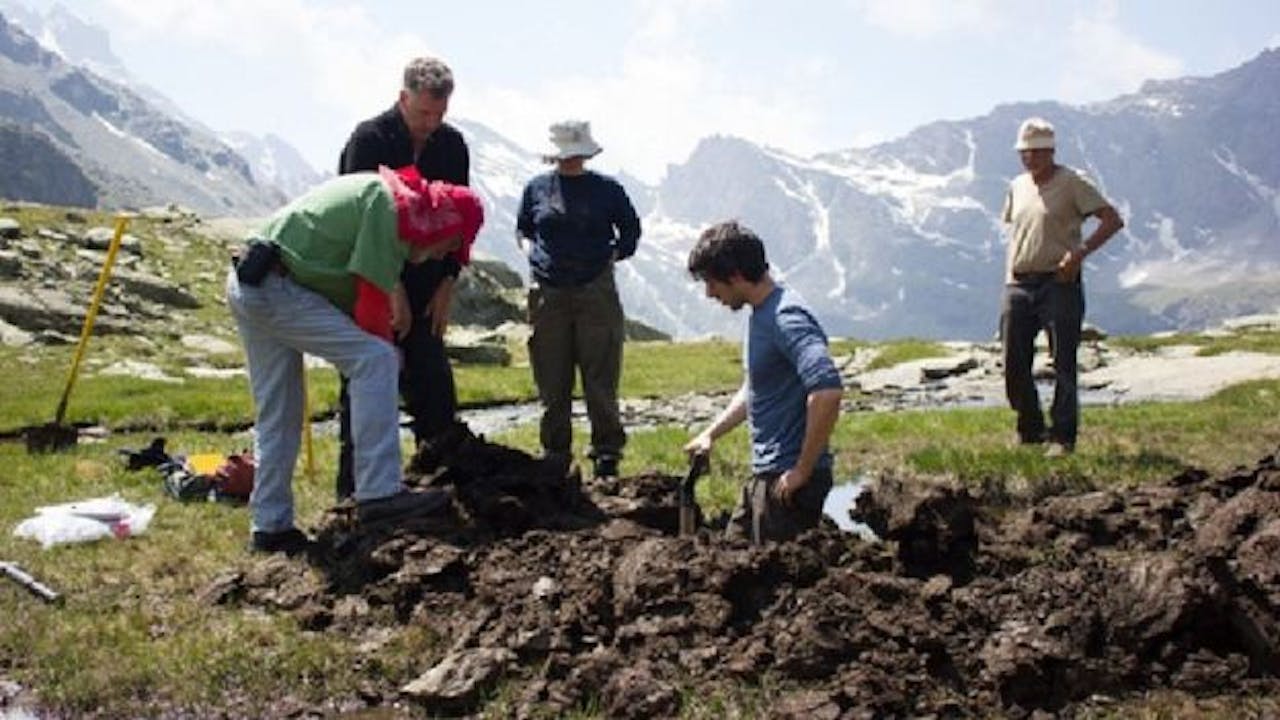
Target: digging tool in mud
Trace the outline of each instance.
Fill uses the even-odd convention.
[[[50,604],[61,604],[63,596],[37,580],[14,563],[0,560],[0,573],[11,579],[36,596]]]
[[[79,341],[63,392],[52,423],[30,428],[25,433],[26,446],[29,453],[40,453],[62,450],[74,446],[78,440],[78,428],[64,424],[68,399],[73,388],[114,262],[119,250],[124,232],[129,222],[129,215],[117,215],[115,231],[97,281],[84,321]]]
[[[697,531],[699,511],[696,501],[695,494],[696,481],[709,470],[709,455],[701,452],[690,456],[690,467],[678,489],[679,523],[679,536],[693,535]]]

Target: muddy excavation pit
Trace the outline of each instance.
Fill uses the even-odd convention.
[[[212,602],[291,612],[306,629],[376,639],[407,625],[425,626],[440,640],[437,655],[423,658],[420,678],[370,678],[371,687],[346,702],[350,709],[407,701],[434,715],[475,713],[501,682],[517,716],[543,718],[587,706],[610,718],[674,717],[692,692],[768,683],[770,716],[804,718],[1018,716],[1068,712],[1100,697],[1122,699],[1156,689],[1175,689],[1200,697],[1280,693],[1280,469],[1275,455],[1220,477],[1190,470],[1157,485],[1056,496],[1030,504],[988,503],[964,490],[919,479],[881,477],[861,496],[851,514],[884,540],[872,543],[827,523],[791,543],[754,547],[706,529],[693,536],[678,537],[677,476],[650,474],[605,482],[587,481],[460,430],[447,449],[421,453],[414,461],[418,485],[445,488],[454,500],[445,513],[392,526],[357,527],[350,508],[337,507],[324,518],[308,562],[277,557],[255,561],[214,581],[206,592]]]

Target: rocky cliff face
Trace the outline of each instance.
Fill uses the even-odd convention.
[[[260,137],[244,132],[233,132],[222,135],[223,139],[241,156],[248,162],[254,182],[261,186],[278,188],[287,198],[297,197],[329,176],[312,168],[295,148],[282,138],[272,134]]]
[[[4,134],[4,151],[15,156],[49,155],[52,147],[94,187],[91,194],[82,190],[63,196],[49,197],[50,186],[12,177],[5,190],[5,198],[112,207],[143,206],[173,202],[210,214],[261,215],[282,202],[285,196],[273,187],[256,183],[246,159],[206,130],[158,108],[129,87],[71,63],[46,48],[18,26],[0,15],[0,116],[21,131]]]
[[[7,168],[0,176],[0,197],[20,198],[43,203],[61,202],[73,205],[90,207],[97,204],[98,190],[72,159],[59,149],[58,145],[41,133],[31,131],[19,126],[3,123],[0,127],[0,167]]]

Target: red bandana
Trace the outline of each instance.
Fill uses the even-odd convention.
[[[396,205],[398,220],[398,231],[401,238],[412,245],[426,247],[457,237],[461,239],[461,246],[451,254],[464,266],[470,262],[471,248],[484,219],[482,201],[468,188],[437,181],[429,182],[422,178],[415,166],[408,166],[394,170],[379,165],[378,172],[391,191]]]

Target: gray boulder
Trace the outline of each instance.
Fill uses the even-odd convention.
[[[29,332],[40,333],[47,331],[69,335],[78,336],[82,329],[86,308],[75,305],[64,290],[48,288],[23,289],[15,286],[0,286],[0,319]],[[123,333],[131,331],[128,321],[100,314],[96,319],[94,331],[100,333]]]
[[[191,293],[160,277],[140,272],[120,270],[114,274],[124,293],[169,306],[187,309],[199,308],[201,304]]]
[[[518,290],[508,286],[511,271],[499,262],[473,263],[474,264],[461,274],[455,287],[451,315],[452,321],[459,324],[494,327],[506,321],[518,321],[526,318],[523,306],[513,296],[518,296]]]
[[[23,264],[21,256],[17,252],[8,250],[0,250],[0,278],[13,278],[20,277],[22,273]]]
[[[422,703],[434,714],[463,714],[474,710],[482,697],[501,677],[516,659],[515,653],[505,648],[476,648],[451,653],[422,675],[402,688],[403,693]]]
[[[95,227],[87,230],[80,238],[82,244],[89,249],[108,250],[115,233],[114,228],[102,227]],[[141,243],[138,238],[126,232],[121,239],[121,250],[137,255],[142,255]]]

